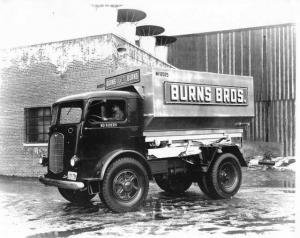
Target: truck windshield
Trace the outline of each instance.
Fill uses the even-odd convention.
[[[82,111],[81,107],[70,106],[66,106],[61,108],[59,124],[68,124],[79,123],[81,120]]]
[[[51,125],[53,125],[57,123],[57,122],[60,124],[73,124],[81,122],[83,103],[81,102],[69,102],[71,103],[67,103],[56,105],[52,108],[52,116]]]

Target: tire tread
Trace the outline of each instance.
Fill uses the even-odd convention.
[[[129,157],[123,157],[121,158],[120,158],[115,161],[110,165],[105,173],[103,181],[101,188],[101,195],[100,197],[105,205],[113,211],[116,212],[125,212],[134,211],[138,209],[142,204],[144,200],[147,196],[149,188],[149,182],[147,173],[144,167],[140,162],[133,158]],[[107,191],[104,190],[109,187],[109,180],[108,178],[111,173],[119,166],[123,164],[124,163],[126,163],[133,164],[141,169],[142,172],[145,177],[145,185],[144,192],[141,199],[140,198],[139,202],[132,207],[126,207],[116,206],[116,205],[109,196]]]

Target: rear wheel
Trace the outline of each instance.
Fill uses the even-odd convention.
[[[214,198],[229,198],[235,195],[238,191],[240,187],[242,179],[241,167],[237,157],[230,153],[226,153],[221,155],[216,159],[208,173],[207,182],[207,187],[209,192],[211,192],[210,196]]]
[[[172,176],[167,177],[169,178],[164,178],[161,176],[155,176],[155,180],[158,186],[163,190],[169,193],[175,194],[179,194],[183,193],[187,190],[189,189],[192,184],[192,180],[187,176],[181,175],[174,175]]]
[[[87,190],[80,191],[78,190],[72,190],[68,189],[58,188],[58,190],[63,197],[67,200],[72,203],[80,204],[84,204],[89,202],[95,195],[95,194],[90,195]]]
[[[144,167],[141,163],[136,160],[132,158],[125,157],[117,160],[110,165],[107,170],[104,176],[103,181],[101,188],[101,193],[100,197],[104,204],[106,204],[112,211],[119,212],[123,212],[134,211],[138,209],[146,198],[148,193],[149,186],[149,182],[147,173]]]
[[[213,196],[213,192],[212,192],[210,188],[209,190],[208,183],[208,176],[205,172],[205,174],[201,175],[200,179],[198,181],[198,185],[202,192],[209,197],[212,197]]]

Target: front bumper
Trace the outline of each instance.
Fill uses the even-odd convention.
[[[71,181],[55,179],[47,178],[43,176],[41,176],[40,178],[39,176],[39,181],[44,184],[48,186],[54,186],[60,188],[68,189],[73,190],[79,190],[84,188],[85,186],[86,185],[82,182],[75,181]]]

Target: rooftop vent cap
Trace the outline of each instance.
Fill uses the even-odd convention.
[[[140,10],[132,9],[118,9],[117,20],[118,23],[129,22],[136,22],[142,20],[146,17],[146,13]]]
[[[169,45],[173,43],[177,40],[175,37],[169,36],[156,36],[155,51],[155,56],[161,60],[165,62],[167,62],[168,54],[168,45]]]
[[[158,35],[164,32],[166,30],[162,27],[153,25],[144,25],[136,27],[136,35],[141,36],[153,36]]]
[[[118,8],[117,18],[118,26],[117,24],[116,34],[133,44],[135,44],[136,36],[136,26],[137,22],[145,18],[146,17],[146,13],[142,11],[134,9],[126,8],[120,8],[119,10]]]
[[[177,39],[176,37],[168,36],[160,35],[162,36],[156,36],[156,46],[166,46],[166,45],[174,43]]]
[[[145,25],[141,26],[138,26],[136,29],[136,35],[140,37],[139,41],[140,45],[140,47],[144,49],[147,52],[153,55],[155,54],[155,48],[156,40],[155,36],[160,34],[164,32],[164,28],[159,26],[151,25]]]

